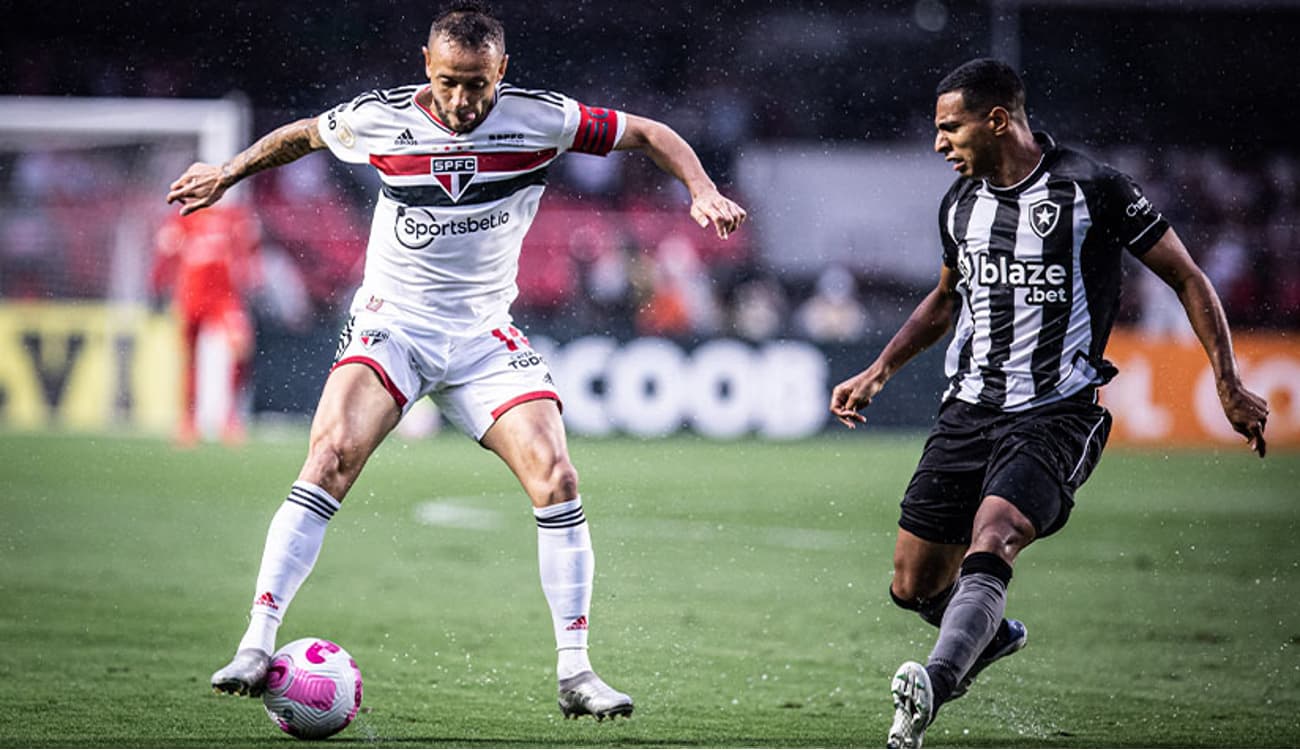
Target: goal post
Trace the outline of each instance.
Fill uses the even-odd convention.
[[[250,138],[251,116],[247,102],[237,95],[221,99],[109,98],[30,96],[0,96],[0,354],[0,428],[169,433],[179,415],[179,339],[173,319],[150,310],[149,280],[156,230],[175,207],[164,204],[167,187],[191,161],[223,162],[242,149]],[[222,381],[218,363],[206,366],[201,356],[198,380]],[[237,185],[223,200],[242,202],[246,188]],[[206,420],[201,398],[199,418]]]
[[[218,99],[101,98],[35,96],[0,96],[0,150],[19,150],[33,147],[32,135],[44,136],[47,145],[107,145],[115,143],[136,143],[145,139],[169,136],[194,136],[197,140],[196,159],[219,164],[241,149],[249,137],[251,121],[248,104],[237,97]]]

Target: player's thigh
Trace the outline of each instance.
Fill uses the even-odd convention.
[[[569,462],[565,429],[556,402],[549,399],[535,399],[517,405],[503,413],[487,431],[481,441],[482,445],[498,455],[527,488],[531,484],[544,484],[556,478],[552,475],[558,470],[566,470]]]
[[[1035,538],[1046,537],[1060,530],[1068,520],[1073,508],[1075,491],[1085,482],[1099,461],[1107,439],[1111,422],[1110,414],[1097,404],[1070,401],[1051,405],[1028,413],[1007,424],[991,457],[982,495],[1004,498],[1032,524]]]
[[[313,420],[311,432],[313,449],[318,448],[345,453],[353,460],[365,460],[400,420],[402,412],[380,374],[370,365],[359,362],[343,363],[333,369],[326,380]]]

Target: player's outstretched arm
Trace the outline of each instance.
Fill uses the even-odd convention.
[[[218,166],[199,162],[191,165],[181,177],[171,184],[167,203],[179,202],[182,206],[180,215],[186,215],[216,203],[229,188],[245,177],[267,169],[289,163],[313,151],[327,148],[317,129],[316,118],[312,117],[287,124],[264,136],[225,164]]]
[[[1140,257],[1142,261],[1175,291],[1200,342],[1208,355],[1216,380],[1217,391],[1226,417],[1237,432],[1245,437],[1251,449],[1262,458],[1266,452],[1264,432],[1268,411],[1266,400],[1246,388],[1241,380],[1232,344],[1230,331],[1220,299],[1209,280],[1192,259],[1186,248],[1173,229],[1169,229],[1151,249]]]
[[[614,150],[637,150],[646,154],[662,169],[683,183],[692,197],[691,215],[704,229],[712,224],[719,237],[725,239],[745,221],[747,213],[740,205],[722,195],[707,174],[691,146],[669,126],[652,119],[626,114],[627,122],[621,137]]]
[[[874,397],[898,370],[915,356],[942,338],[951,327],[952,314],[959,299],[956,289],[958,276],[956,272],[944,266],[941,271],[939,283],[920,303],[872,364],[860,373],[836,385],[831,394],[830,411],[846,427],[854,429],[858,423],[865,423],[866,419],[859,411],[869,405]]]

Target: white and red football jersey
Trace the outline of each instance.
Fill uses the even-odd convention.
[[[363,285],[357,296],[373,305],[390,303],[424,317],[429,323],[461,332],[490,329],[509,322],[509,307],[517,295],[516,278],[522,241],[535,216],[550,164],[566,150],[606,156],[621,137],[627,119],[617,110],[588,107],[556,92],[521,89],[504,83],[498,86],[496,103],[479,125],[469,133],[455,133],[416,98],[428,84],[370,91],[319,116],[318,129],[333,155],[349,163],[368,163],[377,169],[381,182],[368,244]]]

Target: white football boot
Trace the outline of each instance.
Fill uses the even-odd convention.
[[[598,721],[619,716],[628,717],[633,713],[633,702],[629,696],[610,687],[593,672],[589,670],[559,681],[558,705],[565,718],[576,718],[583,715],[593,715]]]
[[[246,648],[238,651],[230,663],[212,675],[211,684],[214,692],[255,697],[262,694],[270,661],[270,655],[260,649]]]
[[[933,705],[933,691],[928,674],[922,664],[909,660],[900,666],[892,680],[891,687],[895,709],[895,717],[888,736],[887,748],[921,748],[925,730],[932,719]]]

